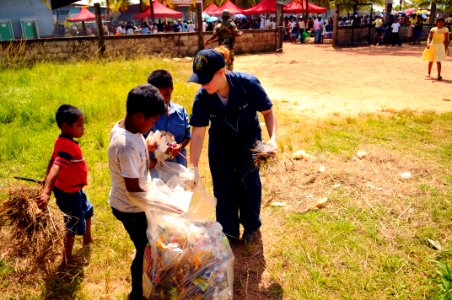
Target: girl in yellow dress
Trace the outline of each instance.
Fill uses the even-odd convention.
[[[441,73],[441,61],[446,60],[446,54],[448,50],[449,42],[449,31],[447,27],[445,27],[445,22],[444,18],[438,18],[436,22],[436,27],[431,28],[427,41],[427,49],[429,49],[428,70],[428,76],[430,76],[433,63],[435,61],[437,62],[438,80],[442,80]]]

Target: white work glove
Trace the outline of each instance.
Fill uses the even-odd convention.
[[[277,151],[277,143],[275,138],[271,138],[266,144],[271,147],[274,152],[276,153]]]
[[[189,171],[192,175],[193,177],[193,181],[196,182],[200,179],[199,178],[198,167],[191,167],[190,166]]]

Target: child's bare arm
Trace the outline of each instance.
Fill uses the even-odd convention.
[[[427,37],[426,47],[429,48],[430,46],[430,44],[433,38],[433,34],[432,30],[429,34],[428,39]]]
[[[139,184],[139,179],[137,178],[125,178],[124,176],[124,180],[127,192],[144,192],[146,191],[142,189]]]
[[[37,200],[38,207],[42,209],[42,208],[46,208],[48,203],[58,174],[60,169],[60,165],[53,164],[50,168],[47,177],[45,181],[45,185],[41,194]]]

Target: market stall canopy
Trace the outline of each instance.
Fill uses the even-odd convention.
[[[208,15],[208,13],[216,11],[218,8],[218,6],[214,3],[213,2],[209,5],[208,6],[208,7],[203,10],[203,13],[207,13]]]
[[[87,8],[83,7],[80,11],[79,13],[72,17],[67,19],[68,22],[79,22],[88,21],[92,21],[96,20],[96,17],[94,13],[90,12]]]
[[[221,16],[222,12],[226,9],[232,14],[230,15],[238,14],[243,12],[243,9],[242,9],[229,0],[228,1],[216,10],[208,14],[216,16]]]
[[[305,13],[306,11],[306,0],[302,2],[294,0],[283,7],[285,8],[283,9],[284,13]],[[320,7],[309,2],[308,1],[308,5],[307,5],[309,14],[310,13],[326,13],[327,9],[326,8]]]
[[[276,0],[263,0],[258,4],[250,8],[243,11],[242,13],[246,15],[260,14],[269,13],[276,13]],[[284,13],[305,13],[306,11],[305,6],[306,8],[306,0],[302,1],[304,2],[294,0],[289,3],[285,5],[283,9]],[[327,9],[313,4],[313,3],[308,2],[308,13],[326,13]]]
[[[167,7],[158,1],[156,0],[157,1],[153,1],[153,5],[154,15],[155,18],[179,18],[183,16],[183,13],[171,9]],[[135,19],[142,19],[149,18],[153,17],[151,15],[150,8],[148,8],[145,12],[137,14],[132,18]]]
[[[252,7],[243,11],[242,13],[246,15],[260,14],[271,13],[275,13],[276,11],[276,0],[264,0]]]

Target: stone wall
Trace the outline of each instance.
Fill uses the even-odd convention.
[[[99,53],[98,48],[98,41],[96,37],[72,37],[70,38],[55,38],[21,41],[0,42],[0,66],[5,66],[19,62],[32,63],[36,61],[48,60],[53,61],[64,61],[74,59],[87,59],[97,57]],[[108,57],[122,57],[129,58],[141,55],[156,55],[176,57],[194,56],[198,49],[198,40],[197,33],[166,33],[162,34],[121,36],[119,37],[113,36],[105,36],[105,43],[106,50],[105,55]],[[243,36],[236,40],[236,53],[251,53],[271,51],[275,51],[276,47],[276,30],[245,30]],[[204,41],[212,34],[210,33],[204,33]],[[213,42],[212,46],[217,45]]]

